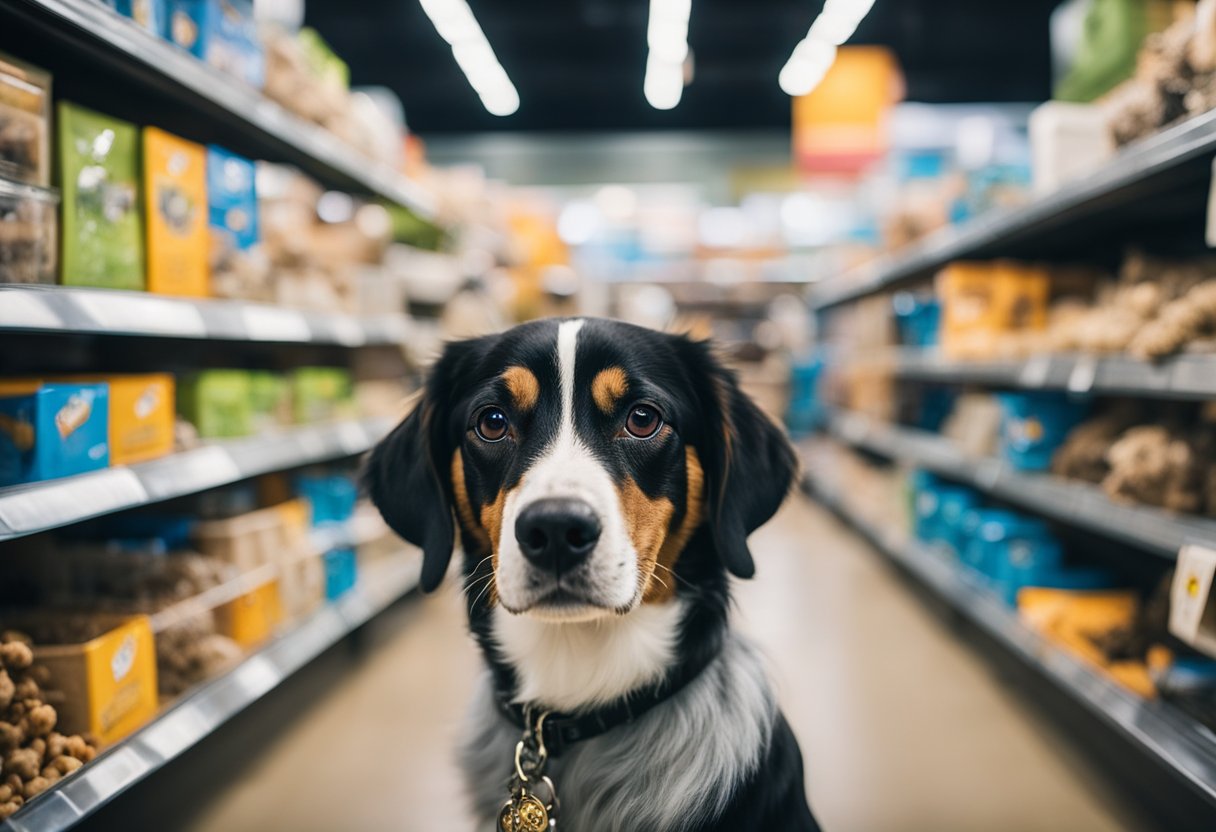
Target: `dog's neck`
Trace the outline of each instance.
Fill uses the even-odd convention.
[[[638,689],[660,683],[676,662],[677,646],[686,604],[677,599],[657,604],[646,604],[625,615],[586,622],[556,623],[511,614],[497,606],[492,617],[492,637],[503,659],[512,667],[516,681],[513,701],[532,703],[563,712],[577,712],[608,704]]]
[[[510,614],[476,590],[492,577],[487,553],[466,552],[466,600],[470,627],[491,672],[496,695],[506,701],[539,704],[565,712],[580,711],[607,704],[637,690],[706,666],[720,651],[726,639],[729,602],[728,581],[706,529],[697,532],[675,566],[677,591],[673,600],[660,604],[645,604],[621,617],[592,622],[558,624]]]

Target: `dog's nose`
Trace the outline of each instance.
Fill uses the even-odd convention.
[[[515,535],[523,554],[531,562],[542,569],[566,572],[582,563],[595,547],[601,532],[600,522],[593,508],[584,501],[572,499],[543,499],[533,503],[521,512],[515,525]]]

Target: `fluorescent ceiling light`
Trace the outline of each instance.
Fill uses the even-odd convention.
[[[806,37],[796,47],[777,79],[783,91],[792,96],[806,95],[818,86],[834,62],[838,47],[849,40],[876,0],[827,0],[822,11],[813,23]]]
[[[689,53],[687,38],[691,0],[651,0],[647,33],[649,51],[646,68],[643,91],[648,102],[657,109],[668,110],[677,106],[681,98],[685,80],[684,66]]]
[[[504,70],[465,0],[420,0],[420,4],[442,38],[451,46],[454,58],[486,108],[493,115],[506,116],[516,112],[520,102],[517,91]]]

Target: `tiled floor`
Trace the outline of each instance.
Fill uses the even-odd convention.
[[[827,514],[795,497],[776,519],[752,538],[759,577],[738,587],[737,621],[765,647],[787,716],[804,747],[812,807],[828,831],[1111,830],[1143,828],[1143,821],[1115,808],[1109,785],[1014,693],[918,599],[876,554]],[[251,773],[214,803],[192,828],[193,832],[268,830],[391,832],[467,830],[452,752],[468,686],[478,671],[478,659],[465,631],[453,588],[404,607],[383,630],[391,632],[360,667],[251,764]]]

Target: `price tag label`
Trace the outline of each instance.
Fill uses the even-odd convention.
[[[1093,356],[1083,356],[1078,358],[1070,374],[1067,386],[1068,391],[1075,394],[1086,394],[1092,391],[1096,380],[1098,365],[1098,359]]]
[[[43,329],[58,329],[64,326],[63,322],[40,297],[38,292],[26,290],[7,290],[0,293],[0,326],[16,328]]]
[[[161,498],[196,492],[238,481],[242,476],[239,466],[230,453],[222,447],[212,446],[184,452],[171,457],[171,464],[158,465],[144,469],[143,478],[149,492],[155,496]]]
[[[1179,552],[1171,589],[1169,628],[1171,633],[1185,642],[1211,656],[1216,656],[1216,594],[1212,591],[1216,576],[1216,550],[1194,544],[1184,546]]]
[[[367,429],[361,424],[356,422],[343,422],[338,427],[338,441],[343,450],[349,454],[359,454],[368,449],[370,442]]]
[[[1048,380],[1052,358],[1046,354],[1030,358],[1025,364],[1020,372],[1018,380],[1019,386],[1026,388],[1042,388]]]
[[[354,347],[363,345],[367,340],[367,335],[363,323],[352,317],[343,315],[332,318],[330,322],[336,342],[345,346]]]
[[[128,468],[115,468],[102,471],[70,477],[24,488],[8,493],[0,494],[0,521],[15,533],[28,533],[59,526],[141,504],[147,501],[147,495],[137,476]]]
[[[1209,248],[1216,248],[1216,158],[1214,158],[1212,164],[1212,175],[1210,179],[1209,190],[1209,195],[1207,208],[1205,242]]]
[[[307,342],[311,340],[311,331],[303,315],[298,312],[272,307],[254,305],[244,307],[241,311],[242,321],[250,340],[281,342]]]
[[[191,302],[131,293],[99,291],[74,293],[73,300],[100,329],[119,332],[149,333],[180,337],[196,338],[205,337],[206,329],[200,310]]]

